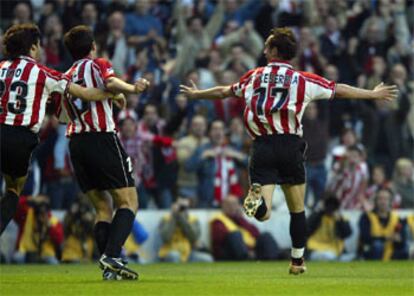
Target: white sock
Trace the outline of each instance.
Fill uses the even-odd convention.
[[[303,257],[304,256],[304,252],[305,248],[293,248],[292,246],[291,253],[291,257],[297,259],[299,259]]]

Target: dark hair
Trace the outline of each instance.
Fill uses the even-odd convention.
[[[324,200],[324,205],[325,211],[332,212],[333,212],[339,209],[340,205],[340,202],[337,197],[333,194],[329,194]]]
[[[294,58],[296,54],[297,50],[297,43],[296,39],[292,30],[286,27],[281,28],[275,28],[271,30],[269,44],[268,42],[269,49],[277,48],[278,54],[279,57],[284,60],[290,60]]]
[[[352,133],[355,137],[357,137],[356,133],[354,129],[349,127],[344,127],[341,131],[340,137],[341,135],[341,137],[348,133]]]
[[[364,152],[362,147],[360,145],[356,144],[354,145],[353,145],[347,148],[348,151],[353,151],[357,152],[361,155],[363,155],[363,151]]]
[[[377,211],[377,204],[379,196],[379,193],[383,191],[387,192],[390,196],[389,202],[389,206],[391,207],[393,202],[394,197],[394,193],[391,188],[390,188],[386,186],[382,186],[376,191],[374,199],[374,211]]]
[[[92,49],[92,45],[94,41],[93,32],[89,27],[83,25],[79,25],[74,27],[67,32],[64,36],[64,43],[66,47],[71,55],[73,59],[78,60],[88,56]]]
[[[20,25],[14,25],[7,30],[4,36],[3,42],[4,46],[3,53],[6,58],[11,59],[16,58],[21,55],[29,55],[31,47],[34,45],[37,45],[40,39],[40,30],[36,25],[32,24],[22,24]]]
[[[88,1],[83,0],[85,1],[82,1],[81,7],[82,11],[84,9],[86,5],[93,5],[96,10],[98,11],[97,2],[98,1],[87,0]]]

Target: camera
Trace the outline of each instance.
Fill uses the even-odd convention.
[[[179,208],[178,208],[180,212],[186,211],[188,209],[188,205],[182,204],[180,204]]]
[[[28,205],[32,207],[33,208],[36,215],[47,213],[49,210],[49,202],[43,199],[38,198],[28,201]]]

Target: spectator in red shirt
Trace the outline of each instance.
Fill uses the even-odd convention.
[[[154,188],[156,183],[153,160],[153,151],[155,148],[170,151],[172,148],[173,138],[159,135],[152,133],[152,131],[138,124],[138,117],[134,110],[128,109],[120,112],[118,116],[118,122],[120,129],[120,140],[125,150],[131,159],[135,174],[135,184],[138,191],[140,207],[146,209],[148,202],[144,186],[148,188]],[[166,162],[174,160],[175,152],[164,155]],[[167,158],[171,156],[171,160]]]

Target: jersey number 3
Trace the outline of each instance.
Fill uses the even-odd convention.
[[[28,93],[28,85],[24,82],[20,81],[16,81],[10,84],[9,91],[9,101],[6,106],[8,111],[15,114],[21,114],[25,111],[27,106],[26,97]],[[4,81],[0,79],[0,96],[3,100],[3,96],[6,91],[6,85]],[[0,105],[0,114],[4,113],[3,106],[3,101]]]

